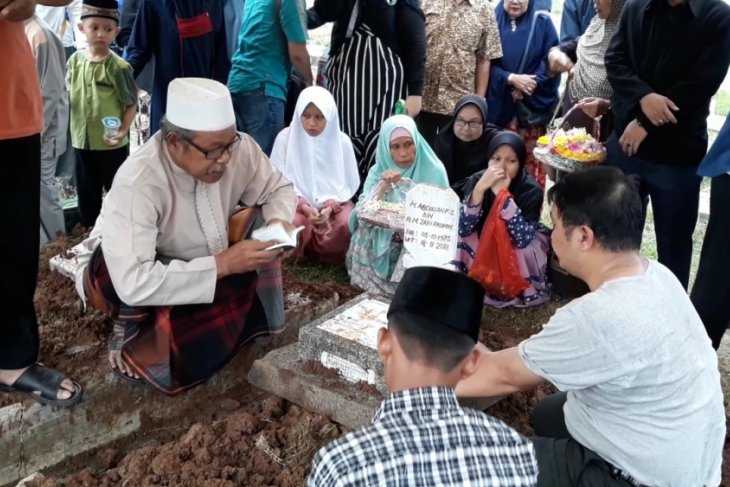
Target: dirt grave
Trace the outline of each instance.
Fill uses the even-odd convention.
[[[254,485],[261,486],[301,486],[308,475],[312,457],[321,446],[345,433],[345,429],[321,415],[313,413],[251,387],[245,387],[224,398],[213,398],[208,405],[189,410],[173,424],[156,424],[133,436],[72,459],[26,485],[30,487],[73,486],[159,485],[178,486],[195,485],[218,486]],[[84,312],[69,280],[48,270],[48,259],[79,241],[81,235],[42,248],[38,289],[36,298],[41,334],[41,360],[49,366],[57,367],[83,382],[97,374],[106,374],[105,350],[110,323],[102,314],[92,311]],[[481,339],[490,349],[497,349],[512,346],[536,332],[561,303],[549,303],[540,310],[520,311],[489,311]],[[534,390],[506,397],[487,411],[527,435],[532,433],[529,421],[530,411],[540,399],[554,391],[551,385],[543,385]],[[339,295],[341,303],[357,295],[360,291],[344,284],[300,279],[296,268],[284,266],[285,290],[313,302]],[[261,354],[282,344],[280,339],[262,345]],[[0,394],[0,407],[21,398]],[[724,485],[730,486],[730,469],[725,461],[723,473]],[[726,444],[725,458],[730,461],[730,444]],[[528,317],[532,324],[525,327],[521,317]],[[125,388],[123,392],[133,394],[133,389]]]
[[[212,422],[196,422],[176,440],[164,443],[153,441],[123,456],[117,449],[103,449],[89,459],[86,467],[75,473],[62,478],[50,478],[29,484],[46,487],[64,485],[69,487],[130,485],[141,486],[159,485],[254,486],[301,486],[308,473],[312,457],[321,446],[342,434],[340,427],[323,416],[311,413],[270,395],[264,400],[252,403]]]

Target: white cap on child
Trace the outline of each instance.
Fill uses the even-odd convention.
[[[204,78],[177,78],[168,84],[167,110],[165,115],[168,122],[176,126],[187,130],[207,132],[222,130],[236,125],[236,121],[231,96],[227,87],[218,81]]]

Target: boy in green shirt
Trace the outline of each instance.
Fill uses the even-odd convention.
[[[137,91],[131,66],[120,57],[110,50],[110,46],[119,32],[119,14],[116,0],[84,0],[79,27],[88,40],[89,48],[75,53],[68,61],[67,82],[71,104],[71,130],[72,144],[79,152],[80,156],[76,169],[76,173],[79,213],[82,226],[89,227],[93,226],[101,208],[102,191],[109,190],[117,170],[129,154],[129,141],[127,135],[136,112]]]

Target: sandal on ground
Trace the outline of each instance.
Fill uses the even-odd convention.
[[[61,390],[61,384],[67,377],[62,373],[56,370],[46,367],[39,363],[35,363],[29,367],[11,386],[0,384],[0,392],[13,393],[22,393],[27,394],[33,399],[42,404],[66,407],[72,406],[80,402],[83,397],[83,389],[79,383],[71,379],[68,379],[74,384],[74,391],[68,399],[57,399],[58,391]]]
[[[120,371],[119,369],[110,367],[114,375],[118,378],[126,382],[133,384],[142,386],[146,386],[147,382],[141,378],[137,378],[128,375]]]

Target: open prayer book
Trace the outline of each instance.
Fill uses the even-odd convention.
[[[279,249],[290,250],[296,248],[298,244],[298,234],[306,227],[302,226],[296,228],[290,232],[286,231],[281,223],[274,223],[274,224],[254,230],[251,235],[252,239],[260,241],[267,241],[272,240],[277,242],[276,244],[269,247],[265,250],[274,250]]]

